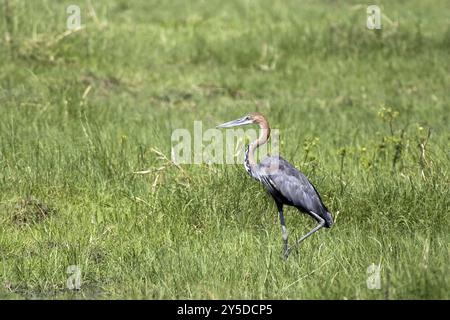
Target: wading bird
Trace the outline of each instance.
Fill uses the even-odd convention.
[[[221,124],[216,128],[227,128],[251,124],[258,124],[261,130],[258,139],[252,142],[246,147],[244,163],[245,168],[249,175],[259,181],[265,187],[276,203],[278,210],[282,233],[282,237],[284,244],[283,251],[285,260],[292,250],[296,247],[304,240],[323,227],[330,228],[333,224],[333,219],[329,211],[323,203],[317,190],[304,174],[303,174],[287,161],[278,155],[265,157],[259,164],[256,163],[255,154],[256,149],[267,142],[270,136],[270,128],[268,123],[263,115],[257,113],[253,113],[239,119]],[[302,212],[308,214],[317,221],[318,225],[302,237],[298,239],[293,247],[288,246],[288,236],[283,213],[283,205],[294,206]]]

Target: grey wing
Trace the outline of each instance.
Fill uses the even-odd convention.
[[[272,173],[267,174],[261,173],[260,179],[272,196],[279,202],[297,207],[302,210],[308,212],[312,211],[320,215],[328,211],[324,205],[317,191],[310,181],[299,171],[284,159],[280,158],[278,170]],[[264,161],[260,164],[263,166],[268,165]]]

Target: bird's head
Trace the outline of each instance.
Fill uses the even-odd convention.
[[[228,128],[237,126],[241,126],[251,124],[265,124],[268,128],[268,124],[267,121],[264,116],[258,113],[251,113],[241,118],[224,123],[217,126],[216,128]]]

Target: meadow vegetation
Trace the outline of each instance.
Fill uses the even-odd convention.
[[[381,30],[366,29],[366,6],[357,1],[174,1],[52,1],[1,0],[0,17],[0,298],[123,298],[170,299],[175,298],[370,299],[449,299],[450,126],[450,35],[449,4],[447,0],[376,1],[384,15]],[[205,129],[255,111],[265,114],[273,128],[280,129],[280,153],[308,176],[322,195],[336,222],[332,229],[322,230],[310,238],[286,262],[282,258],[282,238],[275,204],[260,185],[248,176],[242,165],[175,165],[171,160],[171,133],[178,128],[192,130],[194,121],[201,121]],[[316,223],[293,208],[286,209],[286,221],[291,240],[309,230]],[[79,4],[83,29],[68,32],[66,7],[71,4]],[[68,266],[78,265],[83,280],[80,291],[67,290]],[[372,264],[381,265],[381,290],[367,288],[367,268]]]

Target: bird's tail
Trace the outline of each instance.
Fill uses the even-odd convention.
[[[334,223],[333,218],[330,212],[328,211],[326,211],[326,212],[323,218],[324,218],[325,222],[325,227],[327,228],[331,228]]]

